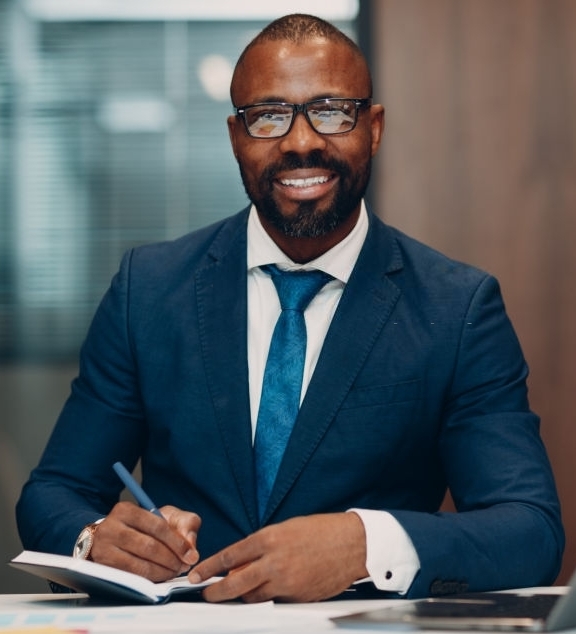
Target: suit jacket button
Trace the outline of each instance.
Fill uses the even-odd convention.
[[[437,579],[432,582],[432,583],[430,587],[430,594],[433,595],[438,595],[443,594],[443,583],[441,580]]]
[[[430,589],[430,595],[436,595],[457,594],[467,592],[469,585],[467,582],[458,581],[454,580],[450,581],[444,581],[437,579],[432,582]]]

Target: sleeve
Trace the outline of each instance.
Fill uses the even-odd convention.
[[[443,419],[438,440],[447,481],[457,512],[424,513],[407,510],[390,511],[410,537],[420,560],[420,568],[408,593],[409,598],[462,591],[480,591],[492,589],[547,585],[553,582],[560,568],[564,544],[560,508],[551,467],[539,433],[539,418],[529,409],[527,393],[528,370],[517,339],[506,313],[496,280],[487,275],[474,292],[462,325],[457,359],[444,403]]]
[[[390,513],[375,510],[353,508],[348,510],[357,514],[363,523],[366,535],[366,547],[367,551],[366,566],[370,576],[365,581],[371,580],[379,590],[405,595],[409,589],[420,566],[418,556],[410,539],[406,532],[398,522]]]
[[[122,485],[112,469],[112,464],[119,459],[131,470],[135,466],[145,441],[146,433],[136,378],[136,371],[130,339],[129,308],[131,253],[128,253],[96,312],[81,351],[79,373],[71,387],[71,393],[59,417],[39,463],[24,487],[16,508],[18,527],[23,545],[27,549],[70,555],[75,541],[83,526],[107,514],[118,500]]]

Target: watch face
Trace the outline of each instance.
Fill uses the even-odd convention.
[[[89,527],[82,530],[76,542],[74,550],[74,557],[86,559],[88,556],[91,549],[93,538],[93,530]]]

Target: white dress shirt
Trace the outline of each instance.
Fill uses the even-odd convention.
[[[325,285],[312,300],[304,312],[307,331],[307,346],[301,398],[302,401],[317,362],[325,337],[343,291],[358,257],[368,230],[368,217],[363,203],[357,224],[346,238],[318,258],[304,265],[294,263],[275,243],[265,231],[254,208],[250,212],[248,223],[248,357],[250,402],[253,439],[255,431],[265,366],[273,330],[281,310],[276,290],[270,276],[260,270],[260,266],[267,264],[276,264],[283,269],[318,269],[330,274],[334,279]],[[370,578],[379,589],[404,594],[409,588],[420,566],[417,554],[409,537],[394,517],[385,511],[362,509],[349,509],[359,515],[365,527],[367,543],[367,558],[366,565]]]

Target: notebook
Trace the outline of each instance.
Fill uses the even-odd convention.
[[[422,599],[379,609],[355,613],[333,618],[332,622],[341,627],[377,630],[400,626],[404,629],[511,631],[538,632],[552,632],[576,627],[576,572],[571,579],[566,594],[559,588],[557,593],[538,593],[526,594],[530,591],[514,593],[505,592],[471,593]]]

